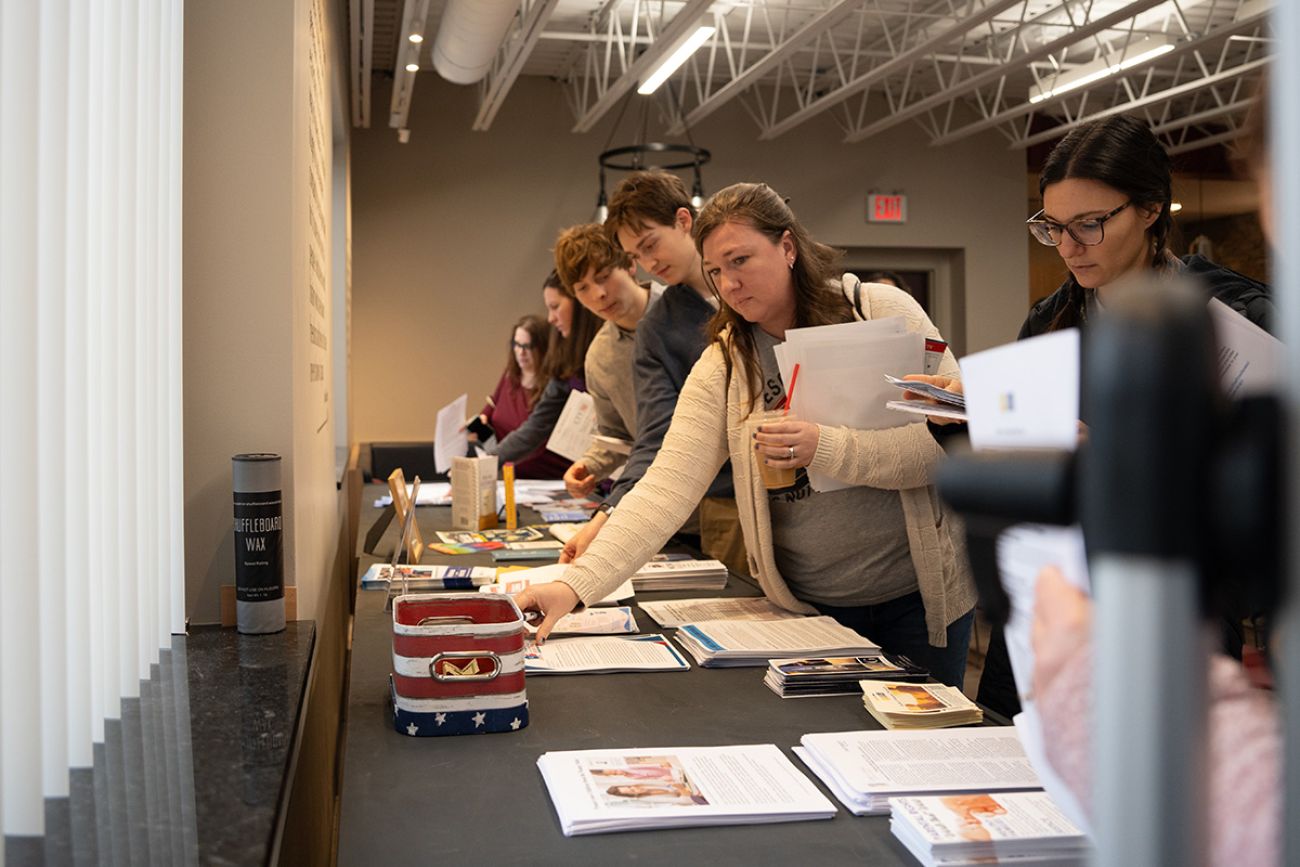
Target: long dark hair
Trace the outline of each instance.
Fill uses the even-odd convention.
[[[551,287],[570,300],[573,310],[568,338],[562,336],[557,328],[552,327],[543,370],[545,379],[569,380],[583,375],[586,353],[603,321],[584,307],[564,285],[557,272],[553,270],[544,282],[543,289]]]
[[[702,256],[703,244],[712,233],[727,223],[736,222],[752,227],[777,245],[788,231],[796,248],[792,271],[795,295],[795,328],[842,323],[852,320],[852,308],[838,287],[838,265],[842,252],[814,240],[799,222],[783,198],[764,183],[739,183],[718,191],[704,206],[694,224],[695,243]],[[706,272],[705,278],[719,303],[718,311],[710,321],[708,329],[711,340],[722,344],[728,386],[733,373],[733,356],[740,359],[751,394],[761,394],[761,364],[750,324],[722,301],[716,286]]]
[[[1168,258],[1168,241],[1172,226],[1170,207],[1172,196],[1171,166],[1167,153],[1146,124],[1132,117],[1117,115],[1081,125],[1070,132],[1052,149],[1044,165],[1039,182],[1040,196],[1048,186],[1067,179],[1085,179],[1098,181],[1122,193],[1137,207],[1159,211],[1159,215],[1147,230],[1155,268],[1163,268]],[[1049,327],[1050,331],[1078,326],[1083,320],[1086,298],[1084,290],[1072,276],[1067,284],[1068,297]]]
[[[533,314],[527,314],[519,319],[511,329],[507,369],[507,375],[512,384],[517,387],[522,387],[522,371],[518,363],[514,349],[514,336],[516,331],[521,329],[528,333],[533,349],[535,368],[533,385],[525,391],[529,407],[533,406],[544,388],[546,382],[543,372],[547,355],[547,343],[549,338],[550,326],[545,320]]]

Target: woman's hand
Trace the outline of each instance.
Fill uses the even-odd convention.
[[[608,519],[608,515],[603,512],[598,512],[564,545],[559,561],[562,565],[572,562],[584,553]]]
[[[960,378],[940,375],[912,374],[901,377],[905,380],[921,382],[963,395],[963,388]],[[903,399],[923,402],[938,406],[942,405],[933,399],[919,392],[905,391]],[[941,416],[927,416],[928,421],[937,425],[942,425],[962,423],[960,420]]]
[[[780,421],[763,423],[754,435],[754,446],[758,460],[766,461],[767,465],[777,469],[793,469],[810,466],[816,451],[821,434],[817,424],[788,417]]]
[[[567,584],[561,581],[555,581],[532,586],[512,596],[522,612],[536,611],[544,615],[535,637],[536,644],[543,643],[555,626],[559,619],[571,612],[580,605],[581,601],[574,590]]]
[[[1034,658],[1033,689],[1035,694],[1041,694],[1058,674],[1071,655],[1088,641],[1091,633],[1092,603],[1086,595],[1068,582],[1056,568],[1048,567],[1041,572],[1037,578],[1032,639]]]
[[[590,495],[599,482],[581,461],[577,461],[570,466],[563,476],[566,490],[572,498],[584,498]]]

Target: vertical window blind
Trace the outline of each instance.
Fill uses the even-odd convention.
[[[0,824],[8,837],[44,834],[44,800],[69,795],[69,770],[92,766],[94,744],[104,740],[105,721],[121,718],[123,699],[137,698],[173,634],[184,630],[180,266],[181,174],[182,0],[0,0]]]

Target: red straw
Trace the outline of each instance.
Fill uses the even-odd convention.
[[[793,394],[800,368],[800,364],[796,363],[793,369],[790,387],[787,391],[786,399],[783,410],[783,414],[788,414],[791,404]]]

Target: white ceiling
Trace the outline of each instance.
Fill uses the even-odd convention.
[[[755,138],[776,139],[816,116],[832,116],[843,129],[845,143],[860,142],[901,123],[918,124],[938,146],[993,128],[1014,148],[1053,140],[1078,123],[1107,113],[1128,112],[1147,119],[1173,154],[1235,140],[1271,47],[1267,18],[1271,0],[736,0],[518,0],[518,15],[497,53],[497,63],[480,87],[482,109],[474,127],[487,130],[518,74],[550,77],[565,83],[576,132],[588,129],[627,98],[675,35],[709,23],[719,30],[652,99],[672,132],[697,123],[723,104],[735,101],[753,119]],[[354,16],[354,121],[368,126],[370,75],[394,75],[398,85],[389,124],[401,127],[420,80],[398,61],[406,6],[427,3],[421,74],[433,74],[429,53],[446,0],[349,0]],[[1068,80],[1075,68],[1132,57],[1153,38],[1173,46],[1165,55],[1033,104],[1031,92]],[[368,41],[361,25],[373,15]]]

